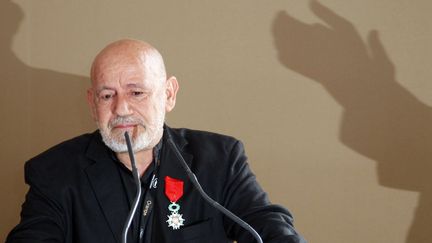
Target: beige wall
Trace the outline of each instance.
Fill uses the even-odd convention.
[[[124,37],[144,39],[156,45],[165,57],[169,72],[178,76],[181,88],[176,109],[168,118],[168,123],[175,127],[188,127],[230,134],[243,140],[253,169],[273,200],[286,206],[294,213],[298,230],[311,242],[354,243],[416,243],[429,242],[432,237],[432,177],[428,175],[431,170],[432,150],[432,90],[430,62],[432,58],[432,25],[430,19],[432,3],[428,0],[407,1],[401,0],[359,0],[355,1],[323,0],[319,3],[294,0],[241,0],[123,1],[69,0],[17,1],[1,0],[0,5],[0,78],[1,146],[0,161],[1,165],[0,242],[17,222],[21,204],[26,190],[22,174],[24,161],[51,146],[65,139],[94,129],[84,101],[91,58],[108,42]]]

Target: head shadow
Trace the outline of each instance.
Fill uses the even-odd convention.
[[[432,237],[429,226],[432,222],[432,192],[432,178],[429,174],[432,168],[432,109],[399,84],[395,77],[395,68],[379,38],[378,31],[370,31],[366,42],[364,42],[353,24],[318,2],[312,0],[310,6],[313,13],[326,24],[306,24],[282,11],[276,14],[273,23],[274,42],[280,63],[287,68],[321,84],[324,89],[340,104],[343,109],[338,137],[343,144],[355,151],[375,161],[380,185],[392,188],[419,192],[420,196],[414,220],[406,243],[423,242]]]
[[[8,0],[0,1],[0,24],[2,31],[0,35],[0,63],[2,67],[0,71],[0,82],[2,86],[0,93],[0,111],[2,115],[1,137],[0,142],[2,149],[0,157],[2,168],[0,176],[2,181],[0,188],[3,198],[0,208],[1,217],[0,224],[0,241],[8,232],[18,221],[20,206],[23,201],[26,188],[23,177],[23,165],[25,161],[53,145],[69,137],[74,136],[93,127],[85,100],[85,92],[90,83],[87,77],[32,67],[26,64],[17,57],[12,49],[13,40],[24,17],[24,12],[18,5]]]

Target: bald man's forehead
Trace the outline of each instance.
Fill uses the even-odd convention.
[[[93,80],[97,82],[110,82],[124,80],[143,81],[151,78],[149,74],[146,72],[146,68],[143,64],[133,63],[119,63],[114,63],[116,64],[108,63],[103,63],[96,66],[94,71]]]
[[[139,87],[143,88],[147,90],[152,90],[157,89],[165,84],[165,77],[155,74],[147,68],[145,64],[140,63],[126,63],[118,62],[113,64],[111,63],[102,63],[95,67],[93,74],[92,81],[92,85],[95,90],[100,90],[109,87],[110,89],[121,88],[134,87]]]

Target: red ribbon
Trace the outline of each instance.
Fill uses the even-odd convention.
[[[183,196],[183,188],[184,182],[180,180],[166,176],[165,179],[165,193],[168,198],[170,201],[175,203],[176,202]]]

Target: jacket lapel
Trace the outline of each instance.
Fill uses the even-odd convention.
[[[95,135],[88,148],[86,156],[94,162],[84,170],[86,172],[91,185],[93,189],[99,205],[111,230],[116,241],[120,242],[123,225],[128,214],[129,208],[124,193],[124,189],[115,163],[110,156],[110,151],[102,142],[99,134]]]
[[[164,180],[165,176],[169,176],[184,181],[185,183],[189,181],[187,174],[184,168],[182,167],[180,159],[176,155],[174,149],[171,145],[167,140],[167,137],[171,137],[174,143],[184,159],[190,168],[192,162],[193,156],[184,150],[187,143],[186,139],[184,139],[181,135],[176,133],[176,131],[169,128],[165,129],[167,135],[164,136],[164,143],[162,155],[162,159],[160,167],[160,179]]]

